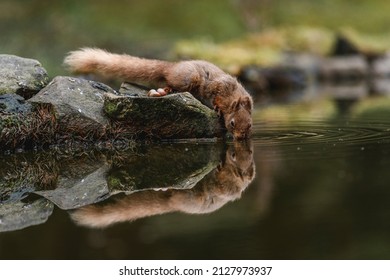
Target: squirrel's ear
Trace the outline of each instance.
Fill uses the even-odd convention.
[[[240,103],[244,108],[250,112],[251,112],[252,108],[252,101],[250,97],[246,96],[247,97],[241,98]]]

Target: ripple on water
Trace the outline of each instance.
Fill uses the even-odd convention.
[[[313,153],[315,148],[318,154],[319,148],[324,152],[334,151],[337,147],[337,154],[340,155],[354,151],[365,151],[369,147],[390,143],[390,122],[353,122],[349,121],[339,122],[316,121],[305,121],[295,122],[290,124],[274,122],[270,123],[261,123],[259,122],[254,124],[254,131],[252,139],[255,146],[260,147],[271,147],[273,146],[291,148],[290,151],[296,151],[302,153]]]

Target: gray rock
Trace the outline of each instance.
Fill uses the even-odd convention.
[[[22,96],[15,94],[2,94],[4,95],[0,95],[0,113],[12,113],[14,114],[21,113],[23,114],[31,112],[32,107],[31,104],[25,102],[24,98]]]
[[[105,112],[112,120],[119,121],[129,131],[137,135],[150,136],[165,139],[211,138],[221,136],[223,130],[220,124],[220,121],[216,113],[196,99],[189,93],[176,93],[160,97],[145,97],[119,96],[111,94],[105,94],[104,105]]]
[[[108,93],[115,94],[114,90],[103,84],[98,82],[75,78],[58,76],[52,80],[50,84],[28,101],[36,105],[43,104],[47,104],[51,105],[57,120],[65,127],[72,128],[79,131],[90,132],[94,134],[104,133],[105,128],[109,121],[105,116],[103,110],[103,94]]]
[[[11,231],[22,229],[31,226],[41,224],[46,222],[48,218],[52,213],[55,206],[49,201],[44,198],[40,198],[32,202],[26,203],[20,201],[9,203],[0,204],[0,232]]]
[[[12,55],[0,55],[0,95],[10,93],[14,93],[22,96],[27,99],[31,97],[48,84],[49,78],[46,71],[37,60],[23,58]]]

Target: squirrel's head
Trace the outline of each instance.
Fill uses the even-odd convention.
[[[252,108],[252,102],[249,96],[244,96],[246,97],[241,97],[234,101],[230,104],[230,108],[224,116],[225,127],[230,131],[235,139],[240,140],[249,138],[251,134],[252,130],[252,118],[251,114]]]
[[[225,75],[210,83],[210,89],[216,96],[214,100],[214,104],[223,115],[226,129],[233,134],[234,139],[240,140],[245,139],[250,137],[252,129],[252,116],[251,116],[253,104],[252,98],[249,94],[237,80],[229,75]]]

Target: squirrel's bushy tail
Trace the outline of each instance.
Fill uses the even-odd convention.
[[[94,73],[109,78],[120,78],[130,82],[141,83],[150,83],[158,85],[164,85],[165,81],[165,73],[172,62],[139,58],[124,54],[122,55],[110,53],[104,50],[95,48],[84,48],[79,50],[70,52],[68,56],[64,59],[64,64],[73,72],[86,74],[87,73]]]

